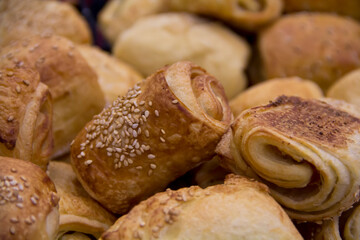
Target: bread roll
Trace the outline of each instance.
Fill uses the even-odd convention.
[[[288,15],[280,19],[260,34],[258,45],[265,79],[281,77],[298,76],[305,79],[309,79],[314,81],[325,91],[339,78],[350,71],[360,67],[360,24],[353,20],[330,14],[312,13],[301,13]]]
[[[114,55],[132,65],[144,75],[147,76],[163,66],[169,64],[182,60],[189,60],[205,68],[208,72],[216,77],[224,87],[227,97],[231,98],[245,88],[247,84],[247,80],[244,71],[247,64],[250,52],[249,47],[246,41],[223,26],[202,20],[192,15],[181,13],[165,13],[140,19],[117,39],[113,51]]]
[[[230,101],[230,106],[233,113],[235,117],[239,115],[242,111],[247,109],[265,104],[272,100],[274,100],[278,97],[282,95],[293,96],[297,96],[305,98],[318,98],[323,97],[322,90],[313,82],[309,80],[305,80],[297,77],[291,77],[287,78],[278,78],[269,80],[255,85],[249,88],[242,92]]]
[[[223,185],[217,185],[202,189],[196,185],[188,188],[183,188],[176,191],[169,190],[157,194],[135,206],[128,214],[119,218],[113,226],[101,236],[100,240],[141,239],[204,239],[208,240],[217,239],[277,239],[303,239],[284,211],[268,193],[268,189],[265,185],[230,174]]]
[[[330,99],[322,101],[313,99],[307,100],[296,97],[281,96],[270,104],[246,110],[234,121],[231,128],[223,138],[216,151],[222,156],[221,164],[234,172],[255,178],[267,184],[270,188],[272,195],[285,209],[291,218],[303,221],[316,221],[336,216],[350,207],[359,199],[360,173],[359,149],[360,111],[354,106],[341,102],[331,101]]]
[[[52,122],[52,106],[51,97],[47,86],[40,82],[39,72],[24,66],[20,67],[13,66],[0,69],[0,156],[4,156],[16,158],[28,161],[40,166],[45,171],[50,157],[51,156],[53,147]]]
[[[198,165],[206,159],[210,159],[214,154],[215,147],[232,119],[231,113],[222,87],[217,80],[200,67],[188,62],[179,62],[163,68],[129,90],[126,96],[120,97],[107,108],[93,118],[77,136],[71,149],[71,161],[78,178],[87,192],[104,206],[115,213],[125,213],[133,206],[158,191],[162,190],[172,181]]]
[[[0,157],[0,238],[1,240],[25,239],[48,240],[54,239],[57,231],[59,218],[58,205],[58,198],[54,184],[41,168],[36,165],[26,161],[10,158]]]
[[[326,95],[327,97],[346,101],[347,102],[356,105],[360,107],[360,69],[359,69],[352,71],[341,78],[334,83],[329,89]]]
[[[59,208],[60,217],[59,228],[57,237],[61,237],[64,233],[73,231],[90,234],[97,238],[115,222],[115,217],[101,206],[101,205],[92,199],[82,187],[75,174],[70,164],[62,162],[51,161],[49,165],[49,176],[54,183],[60,197]]]
[[[108,41],[113,44],[116,40],[119,35],[133,24],[139,19],[143,17],[161,12],[167,10],[166,6],[167,0],[112,0],[107,2],[103,9],[102,8],[99,14],[99,25],[102,31],[106,37]]]
[[[198,0],[195,1],[191,0],[169,0],[170,7],[172,10],[185,11],[209,16],[217,18],[242,29],[253,31],[257,30],[280,16],[282,9],[282,0],[265,0],[261,1],[253,0]]]
[[[0,49],[0,67],[4,64],[14,63],[18,65],[26,64],[38,70],[40,74],[40,81],[46,84],[49,88],[53,101],[53,127],[55,144],[53,158],[69,151],[69,144],[80,130],[95,114],[99,113],[105,104],[104,96],[98,83],[96,74],[83,58],[72,42],[64,38],[56,36],[51,37],[37,37],[20,40],[4,48]]]
[[[69,4],[64,2],[54,1],[28,0],[0,0],[0,48],[4,47],[13,41],[24,37],[28,37],[32,35],[40,35],[47,36],[52,34],[62,36],[76,43],[91,43],[91,32],[84,18],[79,14],[75,8]]]
[[[122,96],[126,94],[129,88],[131,88],[138,82],[142,80],[142,76],[133,68],[129,65],[110,55],[106,52],[96,47],[85,45],[78,45],[77,48],[88,63],[98,75],[98,81],[101,88],[105,95],[106,103],[112,103],[119,95]]]

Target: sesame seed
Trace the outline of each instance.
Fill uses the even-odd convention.
[[[156,164],[150,164],[150,168],[152,169],[156,169],[157,165],[156,167]]]
[[[148,176],[151,176],[153,174],[153,170],[150,169],[148,172]]]
[[[160,137],[160,141],[163,142],[165,142],[165,139],[162,137]]]
[[[149,117],[150,113],[147,109],[144,113],[144,115],[147,119]]]
[[[152,101],[149,101],[148,104],[150,106],[152,106]]]
[[[159,116],[159,111],[157,110],[155,110],[155,114],[158,118]]]
[[[19,176],[21,177],[19,178],[25,182],[28,180],[23,176]]]
[[[148,154],[148,159],[154,159],[156,156],[152,154]]]
[[[30,199],[33,205],[37,205],[37,200],[33,197],[30,198]]]
[[[177,101],[176,99],[171,102],[174,104],[178,103],[178,99]]]
[[[14,75],[14,73],[12,71],[8,71],[10,72],[7,72],[7,76],[9,76],[10,77]]]
[[[14,120],[14,116],[9,116],[7,120],[8,122],[12,122]]]
[[[16,173],[18,171],[14,168],[11,168],[11,172]]]
[[[145,101],[140,101],[139,104],[141,106],[143,106],[145,103]]]
[[[148,137],[149,137],[149,132],[146,128],[145,132],[145,136]]]
[[[10,217],[10,222],[13,223],[18,223],[19,221],[20,220],[16,217],[12,217],[11,219]]]
[[[21,88],[18,84],[16,87],[17,88],[15,88],[17,93],[20,93],[21,92]]]
[[[145,222],[144,221],[140,221],[139,225],[140,227],[144,227],[145,226]]]
[[[9,230],[9,231],[11,235],[15,235],[16,231],[15,232],[15,227],[13,226],[11,226]]]
[[[31,215],[30,218],[33,223],[37,220],[36,219],[34,215]]]
[[[17,203],[16,206],[21,209],[23,208],[23,204],[21,203]]]
[[[165,135],[165,130],[163,129],[161,129],[161,133]]]
[[[141,166],[134,167],[138,170],[142,170],[144,168],[142,166]]]
[[[138,136],[137,131],[133,130],[133,137],[136,138]]]
[[[25,80],[23,80],[23,83],[27,86],[31,85],[30,84],[29,81]]]
[[[82,157],[85,157],[85,154],[82,150],[80,154]]]
[[[88,166],[94,161],[91,160],[87,160],[83,163],[87,166]]]
[[[32,223],[31,219],[27,218],[26,220],[25,218],[25,222],[29,225],[33,224]]]

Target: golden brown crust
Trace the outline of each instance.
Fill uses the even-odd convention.
[[[296,76],[315,81],[323,90],[327,90],[332,83],[345,74],[350,71],[360,67],[360,62],[357,56],[360,52],[360,25],[356,21],[331,14],[311,13],[301,13],[288,15],[280,19],[264,31],[260,36],[258,45],[263,66],[264,75],[266,79],[279,77]]]
[[[59,208],[60,217],[58,235],[59,236],[66,232],[75,231],[90,234],[97,238],[115,222],[115,217],[101,206],[101,205],[92,199],[82,187],[75,174],[70,164],[62,162],[51,161],[49,165],[49,176],[55,185],[59,196],[60,197]]]
[[[359,153],[359,134],[360,126],[359,111],[353,106],[342,102],[329,99],[319,100],[307,100],[296,97],[281,96],[273,102],[265,106],[256,107],[245,111],[234,121],[231,128],[223,138],[217,149],[217,153],[223,156],[221,163],[228,168],[235,172],[256,178],[268,184],[275,199],[283,205],[291,218],[307,221],[315,221],[333,217],[348,209],[359,197],[360,174],[356,169],[360,168],[360,163],[357,157]]]
[[[52,123],[52,106],[50,94],[46,85],[40,82],[39,73],[27,67],[19,67],[13,66],[0,69],[0,126],[2,126],[0,130],[0,156],[12,157],[32,162],[38,165],[44,170],[46,169],[53,146]]]
[[[0,239],[8,240],[13,239],[32,239],[47,240],[54,239],[57,231],[59,218],[58,207],[58,198],[55,187],[49,177],[38,166],[26,161],[10,158],[0,157],[0,225],[2,230],[0,232]]]
[[[69,233],[65,234],[58,239],[60,240],[90,240],[92,239],[88,236],[84,234],[76,232],[72,233]]]
[[[53,156],[57,156],[69,151],[69,144],[83,126],[90,120],[92,116],[100,112],[105,103],[104,96],[98,83],[96,74],[83,58],[72,42],[64,38],[56,36],[49,36],[45,37],[36,37],[20,40],[0,50],[0,66],[9,63],[20,65],[24,64],[37,69],[40,74],[40,81],[48,86],[52,96],[54,109],[53,124],[55,147]]]
[[[129,88],[133,87],[136,83],[143,79],[141,75],[134,68],[122,61],[110,55],[106,52],[96,47],[85,45],[78,45],[77,48],[88,63],[94,70],[98,76],[98,80],[99,84],[104,92],[107,103],[112,103],[118,96],[122,96],[126,94]]]
[[[188,62],[179,62],[159,70],[129,91],[125,97],[120,97],[108,108],[104,109],[102,113],[94,117],[77,136],[71,150],[71,160],[79,180],[90,195],[110,210],[117,213],[123,213],[138,202],[163,189],[169,183],[214,154],[214,148],[230,122],[232,117],[223,89],[216,79],[209,75],[201,68]],[[197,91],[198,86],[203,90]]]
[[[304,98],[318,98],[323,97],[322,90],[313,82],[309,80],[305,80],[297,77],[291,77],[285,78],[271,79],[251,87],[242,92],[230,101],[230,106],[235,117],[239,115],[243,111],[247,109],[265,104],[274,99],[282,95],[293,96],[298,96]]]
[[[102,235],[101,240],[140,239],[262,239],[302,239],[300,235],[286,214],[276,202],[271,198],[265,185],[234,175],[229,175],[224,184],[212,186],[205,189],[194,186],[173,191],[169,189],[165,192],[158,193],[133,208],[128,214],[123,216],[106,232]]]
[[[17,40],[25,36],[27,37],[33,35],[47,35],[52,34],[62,36],[76,43],[91,43],[91,37],[90,30],[86,22],[73,6],[65,2],[32,0],[27,1],[17,0],[2,0],[0,3],[0,47],[4,47],[14,40]]]

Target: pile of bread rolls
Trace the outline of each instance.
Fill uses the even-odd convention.
[[[84,6],[77,1],[2,0],[0,4],[0,240],[24,239],[100,239],[104,240],[143,239],[315,239],[360,239],[360,4],[358,0],[331,1],[255,0],[109,0],[96,17],[98,28],[112,46],[111,52],[102,50],[93,39],[89,24],[77,9]]]

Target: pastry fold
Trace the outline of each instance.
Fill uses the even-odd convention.
[[[244,111],[235,121],[218,146],[217,151],[222,157],[221,164],[234,172],[255,178],[267,184],[270,188],[272,195],[285,209],[292,218],[307,221],[314,221],[336,216],[348,208],[359,199],[358,195],[360,182],[359,139],[360,122],[358,109],[354,106],[336,100],[305,100],[298,97],[291,97],[281,96],[268,105],[257,107]]]
[[[139,239],[204,239],[208,240],[223,239],[242,239],[246,240],[255,239],[302,239],[292,222],[277,202],[269,195],[268,188],[263,184],[231,174],[226,177],[225,184],[212,186],[205,189],[195,186],[174,191],[169,189],[165,192],[158,193],[136,206],[127,214],[118,219],[114,225],[102,235],[101,240]]]
[[[230,123],[232,116],[223,88],[217,80],[200,67],[189,62],[179,62],[163,68],[139,83],[124,96],[117,99],[107,108],[93,118],[77,136],[71,148],[71,161],[79,180],[89,194],[107,208],[116,213],[124,213],[140,201],[165,188],[170,182],[198,165],[203,161],[212,157],[216,145]]]
[[[4,156],[16,158],[31,162],[39,166],[44,170],[46,170],[53,147],[52,120],[52,106],[51,97],[47,86],[40,82],[40,78],[38,72],[27,67],[18,67],[14,66],[0,69],[0,156]]]
[[[75,232],[88,234],[97,238],[115,222],[115,217],[88,195],[79,182],[70,164],[62,162],[51,161],[49,165],[49,176],[55,185],[60,198],[59,205],[60,220],[59,221],[59,227],[57,235],[57,239],[62,238],[62,236],[68,232]]]

